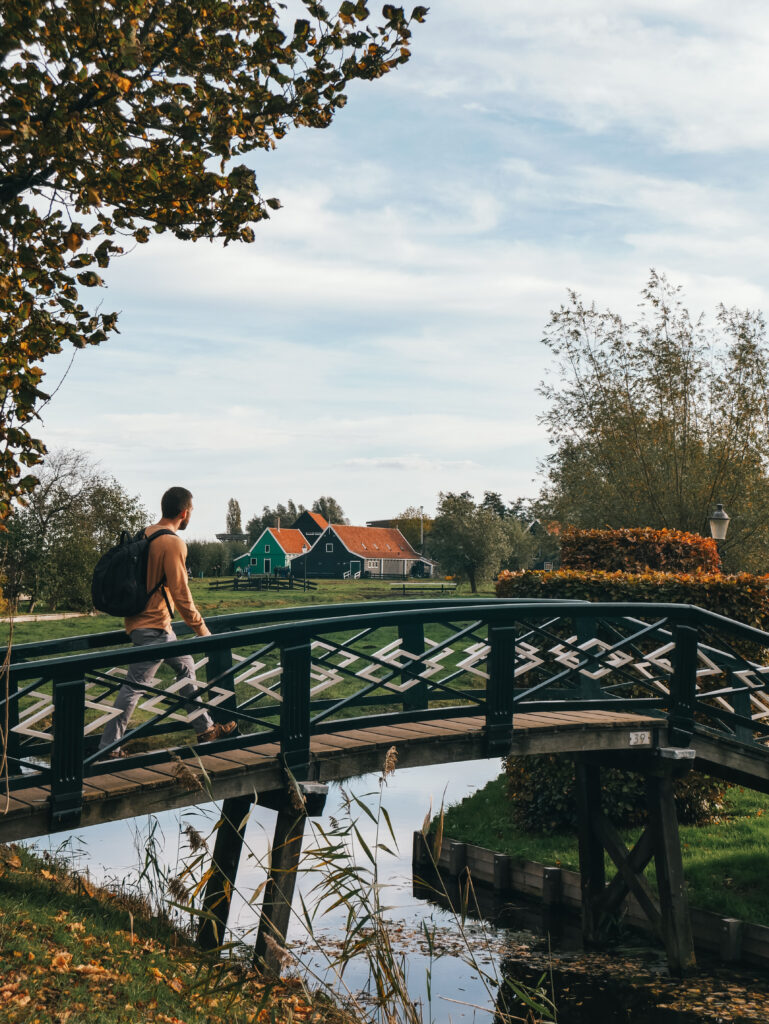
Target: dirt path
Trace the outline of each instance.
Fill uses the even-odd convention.
[[[18,614],[12,617],[14,622],[26,622],[49,621],[60,620],[79,617],[86,617],[93,616],[94,613],[62,612],[63,613]],[[5,616],[0,618],[0,622],[6,623],[11,621],[10,617]]]

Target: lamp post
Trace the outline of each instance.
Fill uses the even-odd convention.
[[[719,503],[708,519],[712,538],[715,540],[720,560],[722,560],[720,545],[725,540],[730,520],[729,516],[724,509],[722,504]]]
[[[715,510],[711,515],[708,520],[710,526],[711,536],[715,539],[717,543],[725,540],[730,520],[729,516],[724,509],[722,504],[718,503]]]

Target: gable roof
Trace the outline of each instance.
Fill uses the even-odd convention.
[[[306,512],[316,523],[320,528],[325,530],[329,525],[328,521],[321,515],[311,511]]]
[[[270,533],[286,554],[301,554],[303,548],[308,549],[310,545],[307,539],[300,530],[291,528],[280,529],[269,527],[263,532]]]
[[[331,528],[350,552],[369,558],[422,559],[421,555],[412,548],[398,529],[392,528],[347,526],[334,524]]]

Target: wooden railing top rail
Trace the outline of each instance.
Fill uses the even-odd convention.
[[[123,742],[141,741],[145,748],[117,766],[149,766],[166,756],[173,731],[188,730],[198,704],[220,720],[236,719],[242,734],[214,744],[212,750],[278,742],[284,763],[296,773],[307,770],[311,735],[325,731],[435,718],[459,713],[483,717],[489,755],[508,750],[514,714],[613,709],[620,713],[665,715],[673,742],[686,746],[696,723],[719,736],[764,749],[769,736],[769,667],[762,664],[762,650],[769,647],[769,633],[693,606],[650,602],[603,603],[453,598],[280,608],[209,618],[212,636],[201,638],[182,634],[176,642],[138,648],[128,645],[122,630],[18,646],[8,670],[8,696],[0,695],[0,719],[10,722],[6,750],[11,786],[51,784],[58,822],[73,821],[84,778],[98,769],[97,743],[127,664],[191,653],[207,676],[193,704],[162,684],[143,685],[139,712]]]

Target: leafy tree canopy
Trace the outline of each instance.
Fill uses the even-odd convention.
[[[440,564],[443,570],[470,583],[471,591],[475,594],[479,581],[492,579],[513,556],[514,542],[523,540],[524,532],[516,523],[517,534],[513,539],[506,522],[495,513],[477,504],[469,491],[459,494],[441,492],[436,515],[430,535],[430,553]]]
[[[543,418],[554,449],[546,463],[548,477],[539,505],[541,515],[581,527],[661,527],[710,535],[707,520],[716,502],[722,502],[733,519],[722,552],[726,567],[765,571],[769,532],[769,362],[764,321],[761,313],[718,305],[712,326],[702,315],[694,318],[684,306],[680,289],[653,271],[642,295],[639,318],[631,324],[612,311],[600,311],[571,292],[568,304],[552,314],[543,340],[555,357],[555,375],[540,388],[550,407]]]
[[[322,515],[329,523],[336,524],[346,524],[349,522],[345,516],[343,509],[338,501],[330,496],[321,496],[312,503],[311,511]]]
[[[246,531],[249,536],[249,545],[253,544],[267,527],[277,527],[279,523],[282,528],[291,527],[300,514],[306,509],[302,504],[296,505],[290,497],[286,504],[278,503],[274,508],[264,505],[261,515],[256,514],[247,522]]]
[[[316,0],[297,0],[296,8],[305,15],[288,24],[283,5],[271,0],[212,0],[204,5],[177,0],[28,0],[3,5],[0,21],[0,521],[8,515],[12,500],[34,488],[36,477],[27,471],[39,462],[45,446],[28,429],[44,396],[42,360],[68,343],[78,348],[98,344],[116,329],[117,316],[81,299],[81,291],[102,286],[102,273],[129,244],[147,242],[152,233],[172,232],[177,238],[253,242],[253,227],[281,203],[260,193],[254,171],[241,160],[254,150],[272,150],[292,126],[326,127],[345,102],[347,84],[356,79],[377,79],[408,59],[412,21],[423,21],[427,8],[416,7],[409,18],[402,9],[387,3],[375,25],[363,0],[345,0],[334,14]]]
[[[410,505],[391,522],[403,535],[413,548],[421,553],[432,529],[433,519],[424,515],[423,509]]]
[[[96,469],[82,451],[65,450],[50,453],[41,467],[39,486],[26,498],[26,507],[15,510],[4,536],[4,557],[8,597],[16,597],[22,592],[30,596],[32,607],[42,599],[52,608],[91,609],[91,576],[98,558],[117,541],[122,530],[136,532],[148,523],[148,517],[138,498],[128,495],[118,481]]]

